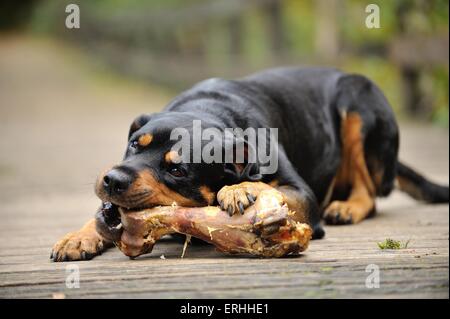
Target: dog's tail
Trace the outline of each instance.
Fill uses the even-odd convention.
[[[428,203],[449,203],[449,187],[439,185],[428,180],[424,177],[415,171],[411,168],[400,162],[397,162],[397,176],[398,188],[417,200],[424,201]]]

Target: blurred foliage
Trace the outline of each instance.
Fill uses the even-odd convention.
[[[397,112],[408,110],[405,82],[413,92],[420,89],[421,109],[414,116],[448,127],[448,60],[440,63],[424,61],[412,66],[401,63],[390,55],[391,46],[402,38],[413,39],[417,36],[434,37],[441,35],[448,36],[448,0],[376,0],[368,2],[363,0],[188,0],[153,0],[149,1],[131,0],[77,0],[81,10],[81,29],[77,31],[64,29],[65,5],[74,1],[41,0],[35,10],[29,27],[35,32],[57,35],[84,47],[95,56],[105,61],[121,72],[173,87],[184,88],[203,78],[212,76],[235,77],[267,67],[285,64],[316,64],[336,66],[350,72],[356,72],[366,75],[380,85],[383,91]],[[379,4],[381,12],[381,29],[368,29],[365,25],[366,13],[365,8],[368,3]],[[412,68],[420,74],[417,79],[405,78],[405,68]],[[324,16],[336,19],[331,22],[320,18]]]
[[[33,7],[37,2],[37,0],[23,0],[19,1],[15,0],[2,0],[0,3],[0,31],[19,29],[23,27],[29,20],[31,16]]]

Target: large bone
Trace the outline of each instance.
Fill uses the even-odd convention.
[[[155,244],[162,236],[172,233],[180,233],[199,238],[216,246],[219,251],[235,254],[248,254],[265,257],[280,257],[292,254],[298,254],[307,248],[313,231],[308,225],[295,221],[293,212],[289,211],[287,205],[283,203],[282,194],[275,190],[266,190],[261,193],[253,206],[249,207],[242,215],[235,215],[230,217],[227,213],[214,206],[190,208],[173,206],[158,207],[137,212],[127,212],[120,210],[122,224],[124,229],[120,241],[115,243],[126,256],[134,257],[151,252]]]

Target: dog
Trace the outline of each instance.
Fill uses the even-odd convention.
[[[431,182],[398,160],[399,132],[393,111],[380,89],[371,81],[362,75],[345,73],[337,69],[314,67],[285,67],[267,70],[236,80],[214,78],[200,82],[171,101],[161,113],[141,115],[132,122],[128,136],[128,143],[123,161],[100,175],[96,183],[95,192],[117,219],[117,207],[135,210],[161,205],[199,206],[218,205],[231,215],[241,213],[254,202],[262,190],[274,187],[282,193],[289,209],[295,212],[297,220],[308,223],[313,228],[313,239],[322,238],[325,234],[320,221],[336,225],[358,223],[376,213],[375,198],[389,195],[396,185],[415,199],[431,203],[449,203],[449,188]],[[215,128],[221,130],[228,128],[278,128],[277,151],[278,168],[273,172],[261,175],[259,161],[249,161],[250,150],[258,147],[244,140],[244,158],[239,163],[234,157],[227,163],[186,162],[179,159],[180,154],[172,150],[176,141],[171,139],[171,132],[178,127],[192,133],[192,122],[201,121],[202,128]],[[78,231],[68,234],[54,245],[51,255],[53,261],[87,260],[92,258],[111,246],[114,239],[105,229],[115,223],[100,213],[105,207],[99,209],[97,216]]]

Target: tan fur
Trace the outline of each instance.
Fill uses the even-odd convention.
[[[208,205],[212,205],[214,202],[216,196],[215,192],[213,192],[208,188],[210,187],[205,186],[201,186],[199,189],[200,192],[207,203]]]
[[[151,172],[147,171],[142,171],[144,172],[140,172],[136,180],[131,187],[127,192],[131,194],[138,193],[148,190],[150,193],[147,199],[142,204],[147,207],[155,205],[171,205],[175,203],[180,206],[184,206],[188,207],[199,206],[204,203],[199,203],[191,199],[185,197],[175,191],[170,189],[165,185],[157,180]]]
[[[178,153],[174,151],[170,151],[165,154],[164,158],[167,163],[178,163],[180,161],[180,157]]]
[[[104,201],[109,201],[119,206],[132,209],[138,207],[150,207],[158,205],[171,205],[174,203],[181,206],[191,207],[204,205],[204,202],[201,203],[183,196],[179,193],[169,188],[165,185],[157,180],[151,171],[141,171],[138,175],[132,185],[122,194],[111,197],[104,190],[102,182],[103,178],[102,174],[97,180],[96,186],[95,188],[97,196]],[[135,198],[136,194],[140,194],[142,195]]]
[[[365,161],[363,140],[361,135],[362,121],[359,115],[355,113],[351,113],[343,117],[341,127],[342,149],[342,155],[341,164],[335,179],[335,188],[341,188],[350,187],[351,189],[349,198],[345,201],[335,201],[330,204],[325,211],[325,219],[328,220],[338,219],[350,223],[355,223],[359,222],[368,216],[375,206],[374,200],[376,191]]]
[[[139,135],[138,142],[139,146],[144,147],[148,146],[152,141],[153,140],[153,136],[152,135],[147,133],[148,134],[144,134],[140,136]]]
[[[275,179],[273,180],[268,183],[270,186],[275,188],[279,186],[279,181]]]
[[[68,233],[60,240],[55,244],[52,251],[52,255],[57,256],[53,259],[56,261],[73,260],[78,260],[82,259],[82,253],[84,252],[91,255],[95,255],[104,250],[104,243],[102,237],[97,233],[95,225],[95,219],[92,219],[85,224],[79,231]]]

